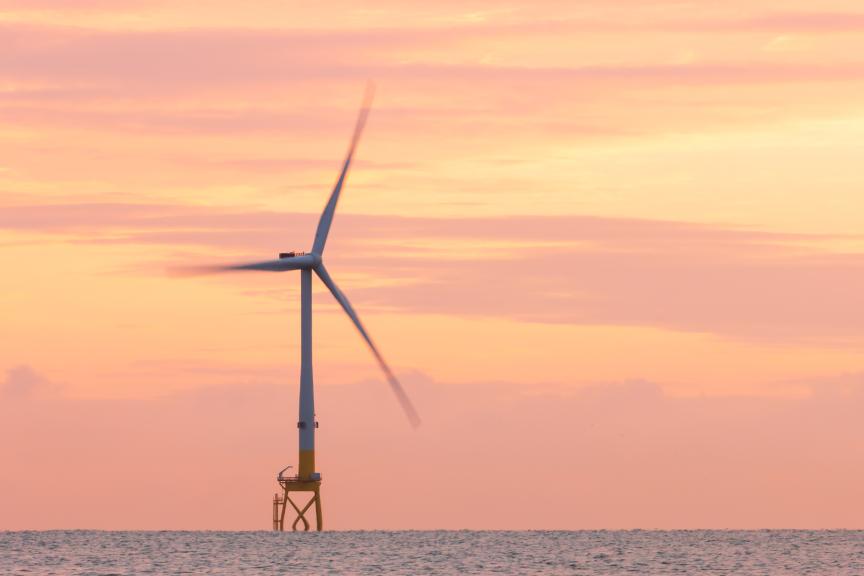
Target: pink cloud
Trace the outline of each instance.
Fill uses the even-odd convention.
[[[444,219],[346,215],[338,217],[330,260],[332,270],[382,275],[401,282],[372,289],[347,287],[348,294],[365,309],[505,317],[529,322],[651,326],[724,335],[728,337],[831,346],[850,346],[864,339],[864,308],[859,304],[864,285],[864,255],[828,253],[812,247],[830,236],[773,233],[676,222],[572,216]],[[286,247],[302,249],[308,245],[318,215],[223,211],[168,205],[85,204],[11,207],[0,212],[0,228],[78,235],[79,241],[169,245],[220,254],[227,258],[267,258]],[[470,247],[472,242],[506,242],[505,246],[485,248],[487,253],[450,259],[437,253],[435,243],[444,240],[460,240]],[[194,262],[149,263],[152,273]],[[140,261],[128,272],[141,273]]]
[[[820,33],[859,32],[864,30],[864,13],[859,12],[823,11],[807,11],[805,12],[768,12],[742,18],[719,18],[712,20],[686,20],[661,24],[660,28],[683,31],[757,32],[776,33]]]
[[[122,12],[137,8],[153,8],[157,6],[170,5],[171,3],[164,0],[124,0],[122,4],[112,0],[26,0],[17,2],[18,6],[14,6],[14,1],[4,7],[8,9],[13,8],[32,10],[77,11],[115,11]]]
[[[0,65],[9,79],[70,83],[82,87],[100,85],[110,93],[143,96],[149,93],[169,93],[186,88],[225,87],[264,83],[273,86],[305,80],[361,80],[370,76],[395,83],[473,80],[485,88],[518,78],[538,86],[553,84],[557,86],[589,81],[601,90],[603,84],[652,84],[656,85],[705,84],[757,84],[823,81],[847,81],[859,79],[864,63],[828,63],[714,62],[672,65],[653,64],[589,65],[558,67],[461,64],[442,64],[424,60],[411,64],[397,64],[391,53],[411,48],[444,49],[456,39],[471,39],[474,29],[426,30],[297,31],[222,29],[196,29],[143,32],[114,32],[8,24],[0,26],[0,40],[8,47],[0,56]]]
[[[424,426],[416,434],[410,430],[382,382],[324,386],[319,389],[320,456],[330,528],[670,528],[859,527],[863,507],[856,495],[864,478],[864,427],[859,416],[864,404],[861,376],[850,376],[843,382],[812,384],[819,392],[804,398],[672,398],[648,382],[598,385],[567,396],[532,393],[503,383],[442,385],[408,374],[405,379],[424,417]],[[274,473],[294,459],[294,386],[251,385],[206,389],[148,400],[75,400],[58,397],[0,403],[0,444],[6,459],[0,475],[0,528],[186,528],[267,529]],[[445,507],[436,496],[442,478],[460,478],[462,489],[448,492]],[[383,472],[399,476],[384,498],[371,498]],[[50,499],[58,470],[63,472],[66,498]],[[525,490],[525,478],[545,479],[542,490]],[[135,498],[125,500],[133,485]]]
[[[376,78],[391,99],[375,108],[375,121],[383,134],[427,133],[436,135],[441,143],[467,131],[482,139],[595,138],[727,129],[738,126],[769,124],[794,118],[831,116],[859,108],[864,63],[856,61],[780,62],[740,56],[674,65],[635,57],[622,64],[598,64],[574,58],[572,66],[481,64],[471,57],[448,62],[447,54],[459,54],[479,36],[527,41],[541,34],[572,35],[584,22],[558,21],[539,23],[473,25],[443,29],[291,30],[203,29],[139,31],[107,31],[8,23],[0,26],[0,71],[12,87],[0,92],[0,122],[55,132],[70,127],[94,132],[187,135],[280,133],[303,137],[341,128],[344,120],[332,111],[345,105],[343,94],[358,92],[366,78]],[[43,155],[34,146],[13,158],[22,170],[42,177],[47,166],[62,177],[64,168],[42,163],[30,167],[27,159]],[[808,15],[774,14],[741,21],[740,26],[767,26],[772,22],[805,22]],[[812,20],[825,24],[844,21],[841,15],[812,15]],[[705,25],[737,26],[714,19]],[[416,53],[423,56],[399,59],[393,55]],[[73,165],[87,167],[86,159]],[[429,94],[441,95],[430,103]]]

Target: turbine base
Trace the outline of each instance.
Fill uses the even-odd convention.
[[[305,515],[314,504],[315,511],[315,525],[317,531],[323,531],[323,522],[320,491],[321,480],[303,481],[296,478],[279,478],[279,482],[283,494],[275,493],[273,501],[273,531],[285,531],[286,512],[290,507],[296,515],[291,527],[292,531],[297,531],[300,524],[302,524],[302,531],[310,531],[310,522]],[[311,498],[301,507],[291,497],[291,492],[312,492]]]

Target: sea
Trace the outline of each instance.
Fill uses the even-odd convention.
[[[334,531],[321,533],[126,531],[38,531],[0,532],[0,575],[79,575],[83,576],[212,574],[217,575],[355,574],[440,575],[502,574],[573,575],[864,575],[864,531],[645,531],[621,531]]]

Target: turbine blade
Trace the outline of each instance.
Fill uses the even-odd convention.
[[[348,152],[340,175],[328,201],[321,215],[315,236],[312,251],[320,255],[324,249],[341,191],[348,173],[353,156],[368,116],[374,94],[374,84],[368,82],[366,88],[362,106],[358,116]]]
[[[314,258],[310,255],[301,255],[296,257],[256,262],[218,265],[193,266],[175,269],[175,272],[182,275],[192,275],[211,274],[242,271],[260,271],[279,272],[311,268],[314,266]]]
[[[325,267],[321,264],[314,268],[315,272],[340,304],[352,321],[369,347],[378,362],[402,408],[412,425],[416,428],[420,423],[420,419],[414,407],[403,388],[383,358],[345,295],[341,291],[330,276]]]

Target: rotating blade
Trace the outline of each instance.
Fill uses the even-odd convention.
[[[181,275],[197,275],[214,274],[230,272],[249,271],[256,271],[279,272],[312,268],[315,264],[315,260],[312,255],[301,255],[295,257],[256,262],[230,264],[224,265],[213,265],[193,266],[174,269],[175,272]]]
[[[402,386],[379,352],[347,298],[341,291],[330,276],[323,264],[314,268],[315,272],[337,300],[356,327],[374,355],[386,377],[390,386],[412,426],[417,427],[421,421],[414,407]]]
[[[342,170],[335,186],[320,218],[314,239],[312,251],[320,255],[324,249],[341,191],[344,185],[356,147],[358,143],[368,116],[374,94],[374,84],[368,82],[366,88],[362,106],[359,113],[347,155],[344,162]]]

